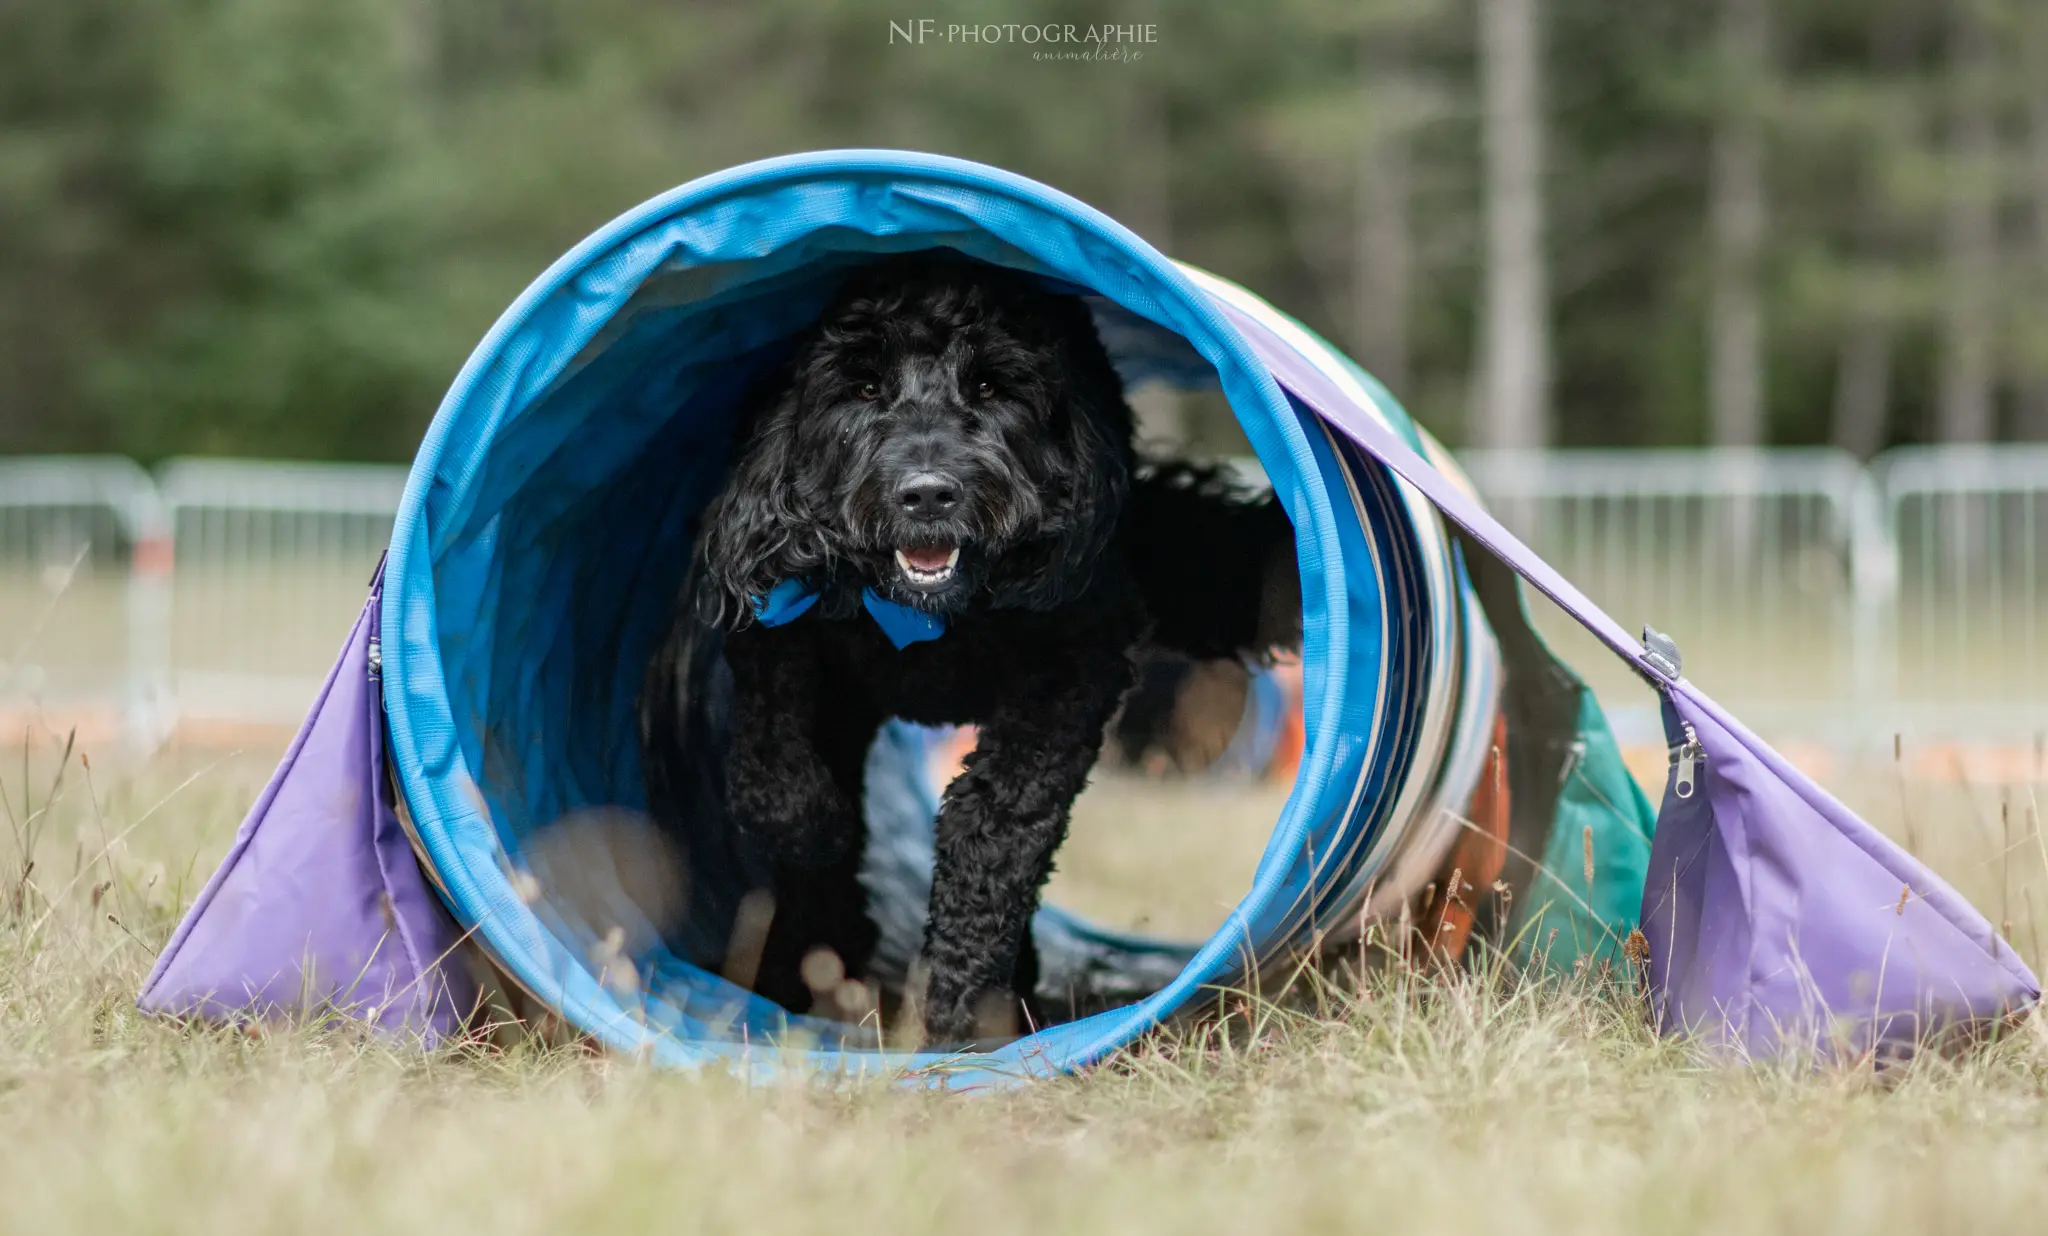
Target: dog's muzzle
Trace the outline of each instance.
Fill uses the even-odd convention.
[[[907,527],[909,539],[895,547],[893,557],[903,583],[917,592],[931,592],[944,588],[956,574],[960,558],[960,543],[940,533],[938,526],[951,523],[962,506],[964,488],[958,479],[944,472],[922,471],[907,477],[896,486],[894,498],[900,518]],[[933,526],[933,535],[928,540],[915,530],[921,525]]]

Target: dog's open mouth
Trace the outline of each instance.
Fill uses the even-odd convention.
[[[919,546],[899,546],[894,553],[896,563],[904,579],[911,587],[922,590],[934,590],[946,584],[955,575],[960,555],[959,545],[940,544]]]

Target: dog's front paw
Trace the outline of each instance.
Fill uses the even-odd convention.
[[[923,1040],[927,1049],[959,1048],[967,1046],[976,1036],[976,1025],[971,1004],[957,1000],[950,1000],[942,1007],[936,1004],[925,1007],[923,1019]]]
[[[999,988],[974,991],[949,990],[935,984],[927,990],[923,1014],[923,1039],[926,1049],[980,1051],[1009,1042],[1028,1029],[1020,1002],[1011,992]]]

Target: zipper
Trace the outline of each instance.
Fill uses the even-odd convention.
[[[1680,799],[1690,799],[1696,791],[1698,765],[1707,758],[1692,723],[1681,721],[1681,726],[1685,735],[1685,741],[1672,750],[1672,762],[1676,769],[1673,785],[1675,796]]]
[[[379,680],[381,676],[381,640],[373,636],[368,642],[366,651],[367,669],[367,676],[372,680]]]

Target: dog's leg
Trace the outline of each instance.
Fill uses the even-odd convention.
[[[729,637],[726,653],[734,681],[732,742],[726,768],[728,796],[735,828],[773,864],[773,911],[752,988],[794,1012],[810,1011],[813,992],[802,969],[806,957],[820,948],[834,952],[845,974],[856,977],[864,973],[879,934],[866,911],[866,894],[858,880],[867,832],[861,810],[866,753],[882,718],[839,673],[805,631],[748,628]]]
[[[1004,999],[1012,982],[1035,982],[1035,954],[1020,967],[1020,953],[1055,853],[1066,834],[1070,810],[1098,756],[1106,725],[1130,679],[1131,666],[1119,653],[1035,678],[1014,695],[1017,702],[981,725],[977,746],[948,790],[937,821],[934,879],[923,954],[927,975],[924,1022],[929,1043],[958,1043],[1000,1029],[980,1024],[982,1014]]]
[[[851,1011],[837,1008],[832,1002],[832,987],[813,987],[813,983],[834,984],[842,977],[858,978],[865,972],[880,934],[867,913],[866,891],[858,879],[862,856],[856,850],[849,858],[825,870],[808,870],[777,863],[773,883],[774,912],[763,947],[753,989],[791,1012],[838,1016]],[[806,970],[806,960],[826,952],[837,962]]]

